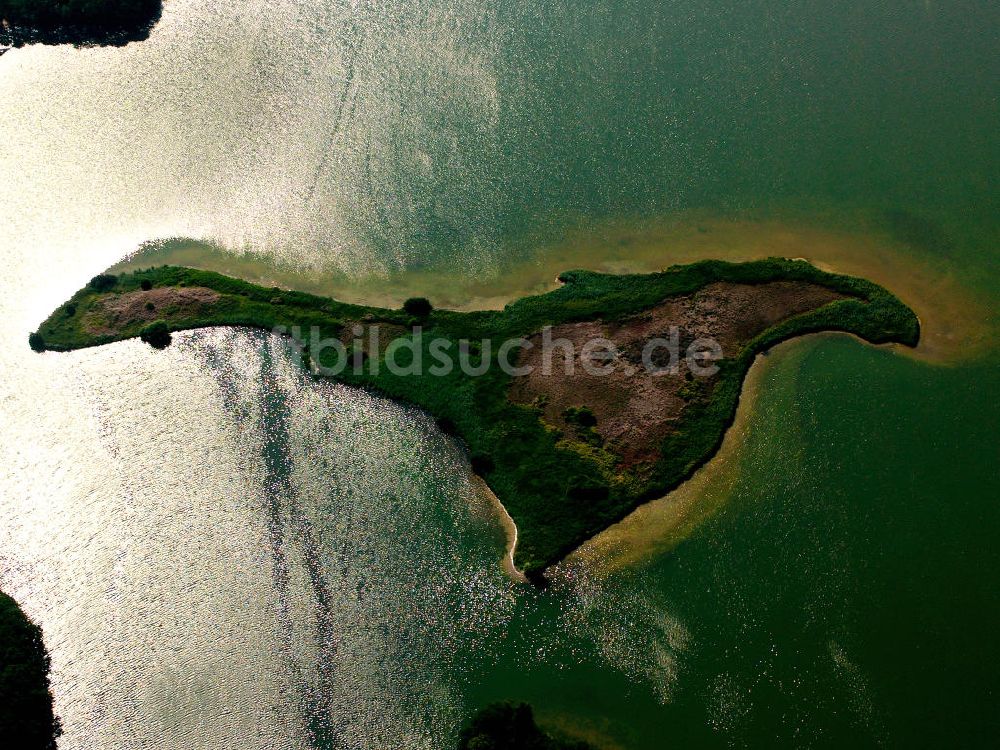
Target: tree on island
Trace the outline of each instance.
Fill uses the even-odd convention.
[[[91,279],[88,283],[88,286],[95,291],[101,292],[108,291],[113,288],[117,283],[117,277],[109,274],[99,274]]]
[[[162,320],[158,320],[144,327],[140,333],[140,339],[154,348],[159,349],[163,349],[170,345],[172,340],[168,325]]]
[[[403,310],[408,314],[418,318],[427,318],[434,308],[428,299],[421,297],[414,297],[406,300],[403,305]]]
[[[525,703],[514,704],[507,701],[489,705],[479,711],[461,733],[459,741],[459,750],[594,750],[585,743],[557,739],[542,731],[535,722],[532,708]]]
[[[3,747],[13,750],[55,750],[57,737],[61,735],[60,722],[54,715],[52,697],[49,687],[50,660],[43,643],[41,630],[27,618],[14,600],[0,592],[0,737]]]

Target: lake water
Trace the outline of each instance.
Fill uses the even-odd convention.
[[[150,41],[122,49],[29,48],[0,57],[0,197],[2,228],[0,583],[43,626],[53,661],[53,686],[67,748],[450,748],[459,723],[480,704],[504,698],[529,700],[545,723],[572,731],[603,748],[988,745],[999,729],[994,704],[1000,600],[997,357],[1000,73],[995,2],[920,0],[591,2],[170,2]],[[193,237],[146,251],[141,260],[169,258],[359,299],[394,302],[418,291],[453,307],[497,306],[518,293],[543,290],[565,266],[648,270],[700,257],[792,255],[871,277],[895,290],[920,313],[928,345],[914,356],[828,335],[781,346],[754,368],[752,394],[723,453],[690,484],[560,566],[544,593],[510,581],[501,570],[504,530],[459,450],[419,412],[332,384],[307,382],[264,334],[220,329],[183,334],[163,353],[132,341],[68,355],[30,353],[26,333],[89,278],[152,239]]]

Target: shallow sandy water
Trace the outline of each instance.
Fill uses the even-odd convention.
[[[737,262],[776,256],[805,259],[825,270],[868,278],[888,288],[914,309],[922,323],[922,341],[912,356],[941,364],[967,361],[982,355],[989,347],[993,326],[986,300],[943,260],[930,258],[880,233],[826,228],[793,221],[735,220],[692,213],[645,227],[610,226],[572,234],[558,245],[540,248],[531,258],[484,277],[459,276],[429,270],[410,272],[403,277],[366,277],[349,279],[335,273],[318,274],[276,265],[262,256],[232,254],[196,241],[176,241],[165,247],[148,246],[112,269],[117,272],[166,263],[190,266],[237,276],[264,285],[274,285],[331,296],[345,301],[398,307],[408,296],[427,295],[437,306],[461,310],[499,309],[512,300],[557,288],[556,277],[565,270],[579,268],[611,273],[650,273],[675,265],[715,258]]]

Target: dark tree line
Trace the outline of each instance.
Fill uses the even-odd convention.
[[[54,716],[52,698],[49,688],[49,657],[43,643],[41,630],[26,617],[16,602],[0,592],[0,745],[11,750],[56,750],[56,738],[62,733],[58,719]]]
[[[162,11],[162,0],[0,0],[0,44],[16,46],[29,43],[123,44],[147,38],[149,31],[159,19]]]
[[[566,741],[555,738],[544,732],[536,724],[531,706],[523,703],[517,704],[503,702],[489,705],[478,712],[460,735],[459,750],[594,750],[589,745],[580,742]]]

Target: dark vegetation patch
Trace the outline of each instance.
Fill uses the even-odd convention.
[[[140,333],[140,339],[151,346],[156,349],[165,349],[171,342],[171,336],[169,328],[166,322],[162,320],[158,320],[143,327]]]
[[[715,452],[734,416],[742,381],[756,354],[788,338],[819,331],[847,331],[873,343],[899,342],[914,347],[920,337],[916,315],[882,287],[865,280],[825,273],[804,262],[774,259],[742,264],[707,261],[648,275],[613,276],[581,271],[563,273],[564,286],[547,294],[518,300],[502,310],[464,313],[433,309],[421,320],[423,375],[395,375],[384,364],[392,342],[413,342],[411,312],[348,304],[299,292],[269,289],[210,272],[168,266],[122,275],[104,292],[86,286],[69,301],[77,313],[67,317],[64,307],[55,311],[37,332],[46,349],[64,351],[139,336],[146,325],[161,319],[170,332],[206,326],[246,326],[270,331],[281,326],[341,339],[360,355],[362,367],[345,369],[337,379],[423,408],[466,445],[475,471],[486,479],[519,528],[515,563],[536,581],[543,569],[644,502],[672,490]],[[494,363],[498,347],[506,339],[536,336],[546,326],[612,333],[622,339],[659,329],[669,305],[685,305],[696,327],[713,321],[726,355],[710,380],[677,377],[674,391],[644,391],[624,382],[608,396],[579,389],[563,403],[549,386],[528,394]],[[435,361],[428,347],[435,338],[445,339],[456,359],[462,341],[490,340],[492,347],[467,346],[465,355],[474,364],[490,356],[484,375],[470,378],[457,367],[445,375],[434,374],[426,365]],[[638,414],[666,402],[676,411],[663,429],[640,440],[615,433],[616,415],[606,405]],[[368,345],[366,332],[377,324],[383,334],[378,351]],[[155,312],[144,308],[149,295],[174,295],[155,302]],[[409,356],[401,346],[395,361],[404,366]],[[364,334],[354,343],[356,327]],[[730,306],[742,314],[725,314]]]
[[[3,747],[21,750],[55,750],[57,737],[61,735],[60,723],[54,715],[52,698],[49,688],[50,660],[43,643],[41,630],[29,620],[12,598],[0,592],[0,735]]]
[[[530,706],[523,703],[515,704],[507,702],[502,702],[489,705],[478,712],[461,732],[459,740],[459,750],[593,750],[591,746],[582,742],[559,738],[543,731],[537,724]]]
[[[492,459],[489,455],[476,453],[470,456],[470,461],[471,467],[476,474],[485,478],[496,469]]]
[[[119,46],[146,39],[162,13],[162,0],[0,0],[0,45],[18,47],[32,43]]]
[[[117,282],[117,277],[109,274],[99,274],[91,279],[87,285],[93,290],[99,292],[107,291],[113,288]]]
[[[403,310],[410,315],[421,319],[426,318],[433,310],[432,304],[426,298],[420,297],[408,298],[404,303]]]

